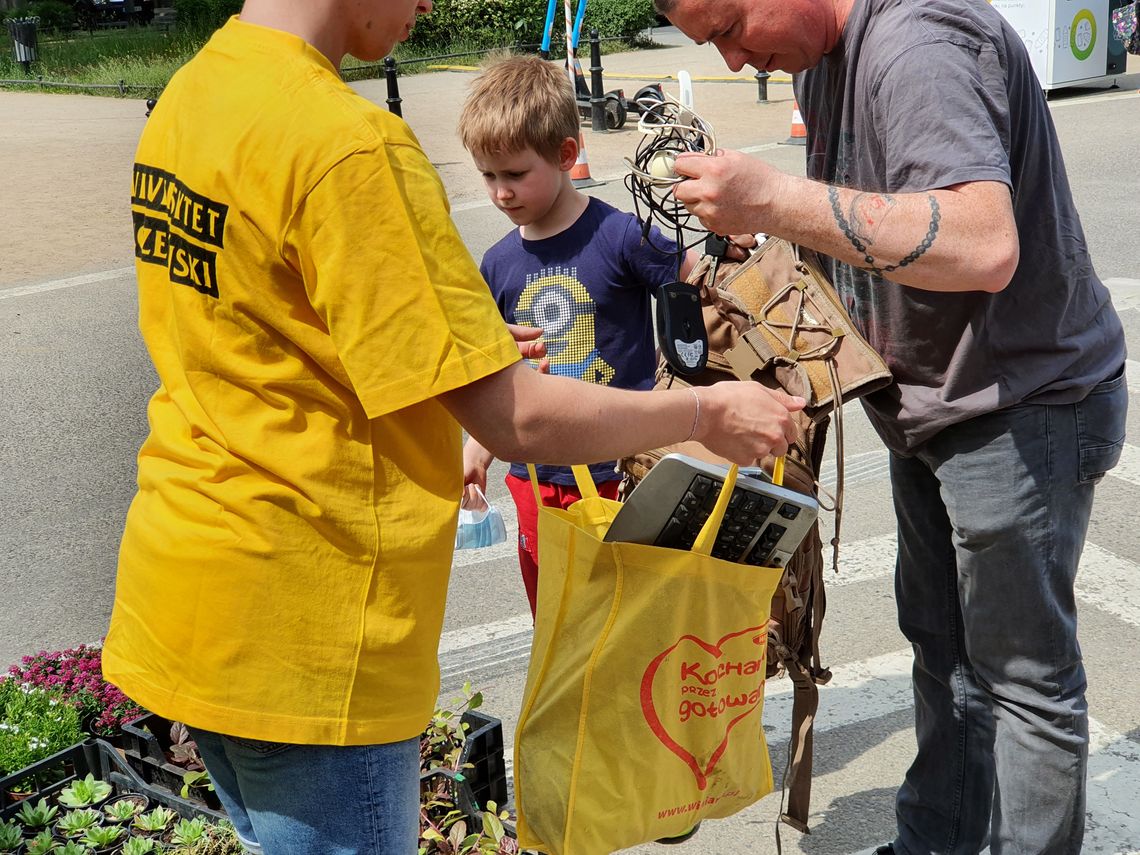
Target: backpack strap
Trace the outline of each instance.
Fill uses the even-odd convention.
[[[814,721],[818,707],[819,694],[817,685],[804,667],[797,662],[787,670],[794,684],[791,739],[785,776],[788,799],[787,810],[781,812],[779,819],[802,833],[810,833],[808,822],[812,780]]]

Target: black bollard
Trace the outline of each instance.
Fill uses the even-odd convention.
[[[598,29],[591,29],[590,33],[591,75],[591,127],[594,132],[608,133],[605,111],[606,97],[604,91],[604,87],[600,54],[600,41]]]
[[[757,103],[768,103],[768,97],[767,88],[768,80],[770,76],[769,72],[760,70],[754,74],[758,84],[758,92]]]
[[[397,64],[394,58],[390,56],[384,59],[385,75],[387,83],[387,97],[386,102],[390,111],[396,115],[402,118],[401,99],[399,95],[397,75]]]

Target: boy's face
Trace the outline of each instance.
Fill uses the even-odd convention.
[[[376,61],[389,54],[396,44],[408,38],[418,16],[429,14],[433,6],[432,0],[348,0],[343,7],[350,23],[350,41],[347,52],[364,61]]]
[[[541,220],[551,209],[565,185],[565,177],[577,159],[577,141],[567,138],[560,148],[558,163],[551,162],[530,148],[508,154],[473,153],[473,158],[484,179],[485,187],[492,202],[511,219],[515,225],[526,226]]]

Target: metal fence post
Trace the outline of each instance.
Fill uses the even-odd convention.
[[[396,60],[390,56],[384,59],[384,66],[387,85],[387,97],[386,102],[389,110],[396,115],[402,118],[401,98],[399,94],[397,75],[397,65]]]
[[[757,103],[768,103],[768,99],[767,86],[770,75],[767,71],[760,70],[755,73],[755,77],[758,85],[758,92]]]
[[[603,69],[601,65],[599,33],[597,29],[591,29],[590,33],[591,75],[591,127],[593,132],[608,133],[605,112],[606,97],[604,92]]]

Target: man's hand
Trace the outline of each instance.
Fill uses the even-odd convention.
[[[549,372],[549,362],[546,358],[546,345],[541,339],[543,332],[542,328],[531,327],[514,324],[507,324],[509,330],[515,340],[521,354],[524,358],[538,360],[538,371],[545,374]]]
[[[673,196],[699,218],[704,228],[721,235],[740,235],[767,231],[768,201],[779,194],[785,175],[762,161],[734,150],[718,150],[715,155],[692,153],[679,154],[675,162],[675,172],[689,179],[676,184]]]

